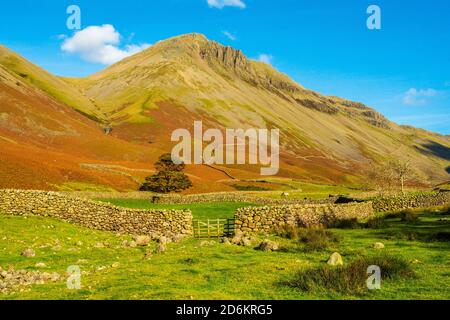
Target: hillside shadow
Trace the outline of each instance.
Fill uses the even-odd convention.
[[[439,143],[430,141],[430,142],[423,144],[419,147],[416,147],[417,150],[422,153],[427,155],[431,155],[450,161],[450,148]],[[448,173],[450,171],[450,167],[446,169]]]

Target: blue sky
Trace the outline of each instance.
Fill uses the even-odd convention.
[[[64,41],[73,40],[74,32],[66,27],[68,5],[78,5],[81,9],[81,28],[110,24],[115,38],[108,47],[117,56],[126,55],[142,47],[172,36],[193,32],[203,33],[209,38],[243,50],[250,58],[266,60],[306,87],[328,95],[335,95],[362,102],[377,109],[392,120],[402,124],[408,124],[450,135],[450,0],[348,0],[344,1],[328,0],[117,0],[70,0],[16,0],[2,3],[0,14],[0,42],[35,63],[56,74],[66,76],[85,76],[102,69],[111,59],[97,56],[98,52],[86,52],[75,46],[63,46]],[[373,3],[381,8],[381,30],[369,30],[366,25],[367,9]]]

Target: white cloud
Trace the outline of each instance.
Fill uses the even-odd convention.
[[[101,26],[89,26],[82,30],[77,32],[71,37],[66,39],[61,46],[61,49],[65,52],[80,55],[82,59],[88,61],[88,62],[99,63],[106,65],[110,65],[139,52],[149,47],[149,44],[135,45],[126,45],[123,49],[119,47],[121,36],[112,25],[106,24]]]
[[[241,0],[207,0],[207,2],[210,8],[211,7],[221,9],[228,6],[233,7],[237,7],[243,9],[247,8],[246,7],[246,4]]]
[[[233,41],[237,40],[237,37],[235,35],[228,31],[222,31],[222,34],[226,36],[228,38]]]
[[[410,88],[405,94],[404,92],[403,98],[402,100],[403,104],[413,106],[423,106],[427,104],[429,100],[429,98],[435,97],[438,93],[439,92],[433,89],[422,89]]]
[[[271,65],[273,60],[273,56],[268,54],[260,54],[257,58],[258,61],[263,62],[267,64],[270,64]]]

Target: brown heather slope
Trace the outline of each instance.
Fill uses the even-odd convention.
[[[152,164],[163,151],[154,147],[133,143],[103,134],[103,126],[67,106],[26,80],[26,74],[19,76],[0,63],[0,188],[57,189],[68,183],[74,182],[111,187],[118,190],[136,190],[139,181],[153,172]],[[204,185],[215,190],[213,181],[226,178],[224,174],[218,174],[212,169],[205,169],[204,175],[211,175],[212,179],[206,177],[193,175],[192,179],[197,182],[202,181],[197,191],[203,191]],[[44,78],[39,78],[39,73],[32,76],[38,79],[42,85],[47,85]]]
[[[205,127],[230,128],[280,128],[282,147],[280,176],[318,182],[354,184],[360,180],[368,163],[373,160],[381,162],[391,158],[411,159],[420,176],[432,182],[448,180],[450,138],[422,130],[396,125],[366,106],[339,98],[322,96],[299,85],[266,64],[249,60],[239,51],[208,40],[203,35],[191,34],[163,41],[144,51],[85,79],[71,79],[55,77],[0,45],[0,187],[52,189],[71,182],[79,182],[109,186],[119,190],[136,189],[139,181],[151,172],[153,163],[160,154],[171,149],[170,134],[176,128],[191,128],[195,120],[203,120]],[[188,166],[188,173],[196,186],[191,192],[230,190],[228,174],[205,166]],[[219,167],[236,178],[259,178],[259,167],[249,166],[235,167]],[[105,135],[102,130],[106,125],[113,128],[112,135]]]

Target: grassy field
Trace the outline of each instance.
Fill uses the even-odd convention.
[[[99,201],[110,203],[118,206],[136,209],[188,209],[192,211],[194,219],[218,219],[233,218],[237,209],[250,206],[259,206],[251,203],[218,202],[216,203],[205,203],[181,205],[175,205],[153,204],[149,200],[127,199],[96,199]]]
[[[395,215],[386,220],[386,226],[381,229],[331,229],[340,238],[340,242],[315,252],[306,251],[298,241],[272,235],[267,237],[290,249],[276,252],[264,252],[248,247],[221,244],[217,241],[206,246],[199,240],[190,239],[180,243],[169,244],[166,252],[154,255],[150,260],[143,260],[146,251],[157,246],[130,248],[122,247],[122,242],[132,237],[92,230],[42,217],[13,217],[0,215],[0,266],[5,269],[10,268],[64,273],[69,265],[79,265],[83,273],[81,290],[68,290],[64,281],[31,286],[11,293],[0,295],[0,299],[450,299],[450,244],[447,236],[450,231],[448,211],[420,212],[418,221],[405,222]],[[327,289],[305,291],[285,285],[299,272],[311,268],[323,267],[332,252],[337,251],[341,253],[346,265],[362,256],[367,257],[377,256],[381,250],[371,248],[374,242],[382,242],[386,246],[381,251],[407,261],[416,275],[412,278],[383,281],[381,290],[368,292],[361,295],[346,294]],[[35,250],[36,256],[31,258],[21,257],[21,252],[28,248]],[[36,268],[36,263],[44,262],[48,267]]]

